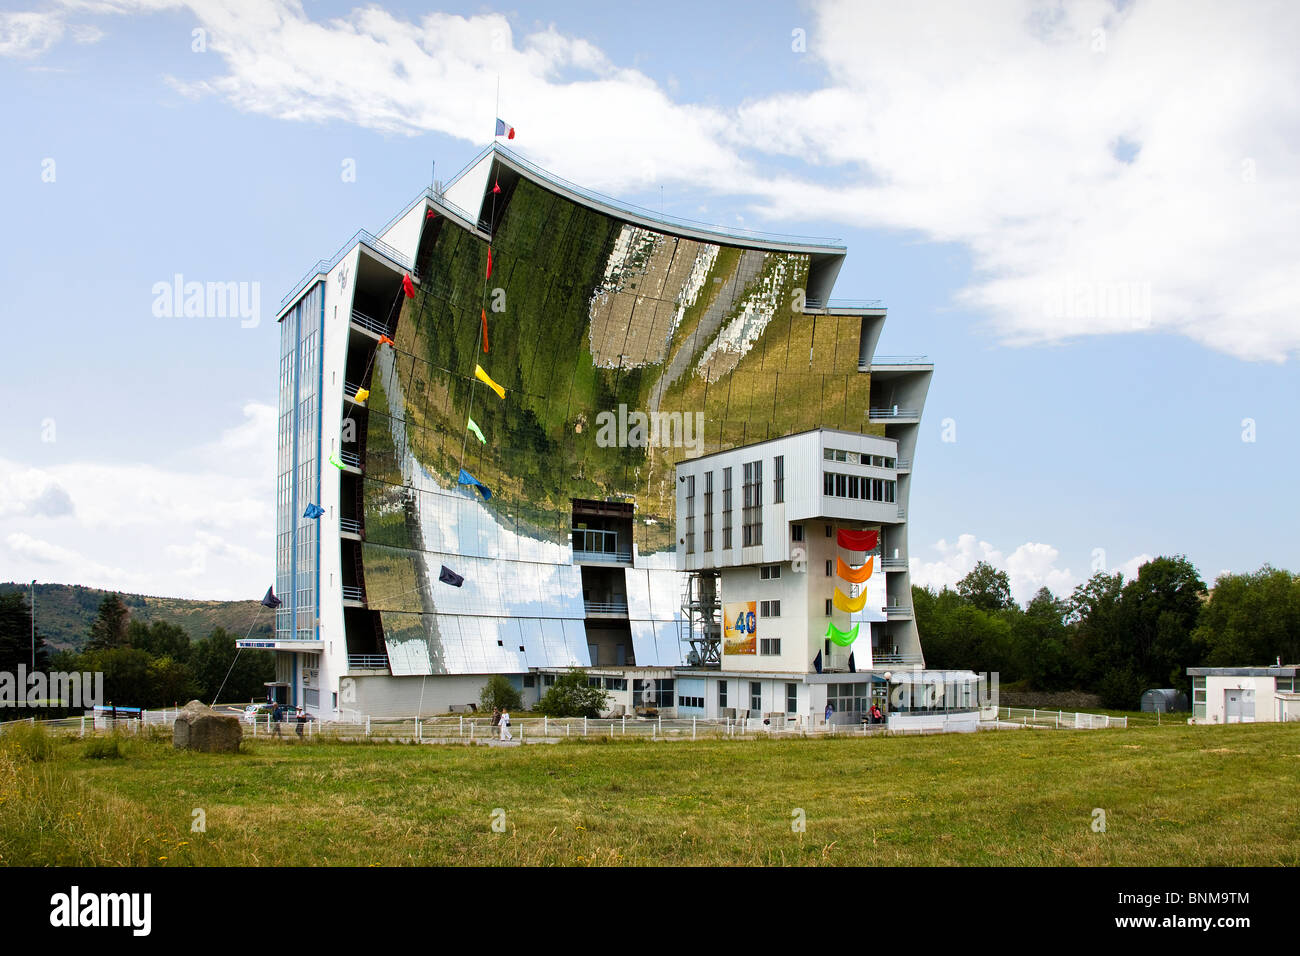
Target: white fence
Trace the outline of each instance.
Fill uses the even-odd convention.
[[[1005,729],[1019,727],[1038,729],[1085,729],[1128,728],[1128,718],[1057,710],[1003,707],[991,708],[981,715],[982,725],[988,725],[990,729]]]

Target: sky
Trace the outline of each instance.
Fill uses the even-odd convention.
[[[434,178],[447,180],[490,140],[497,114],[518,129],[510,147],[560,176],[624,200],[703,222],[841,239],[849,250],[833,296],[885,300],[890,312],[878,353],[927,355],[936,364],[915,461],[909,516],[913,584],[950,586],[982,559],[1007,570],[1020,601],[1044,585],[1063,596],[1097,570],[1133,572],[1152,555],[1187,554],[1206,578],[1271,565],[1300,571],[1300,376],[1300,4],[1195,2],[770,3],[545,3],[511,7],[229,0],[1,0],[0,93],[6,106],[0,156],[0,311],[5,347],[0,434],[0,580],[74,583],[158,595],[219,599],[258,597],[272,580],[278,302],[319,258],[331,256],[358,228],[379,229]],[[180,281],[238,283],[246,308],[223,318],[168,315],[157,291]]]

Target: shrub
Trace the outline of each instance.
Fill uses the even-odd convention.
[[[489,711],[499,707],[509,710],[517,710],[522,708],[522,699],[519,692],[504,675],[497,674],[492,676],[482,690],[480,696],[480,704],[484,710]]]
[[[126,755],[121,736],[115,733],[111,735],[91,738],[84,747],[83,754],[83,759],[123,759]]]
[[[582,670],[574,670],[560,676],[539,702],[537,710],[545,716],[598,718],[601,711],[607,707],[609,695],[606,691],[589,685],[587,676]]]
[[[41,761],[49,758],[53,752],[54,744],[44,727],[38,724],[21,723],[12,725],[0,736],[0,746],[9,751],[28,760]]]

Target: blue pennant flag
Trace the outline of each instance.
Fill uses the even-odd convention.
[[[325,509],[314,503],[309,503],[303,515],[304,518],[313,519],[317,519],[325,513]]]
[[[282,603],[281,599],[274,595],[272,586],[271,585],[260,603],[267,608],[274,609],[280,607]]]
[[[816,673],[822,673],[822,653],[819,649],[813,663]]]
[[[456,587],[462,587],[464,580],[463,576],[459,575],[452,571],[447,566],[442,565],[439,577],[439,581]]]
[[[459,471],[458,483],[462,485],[472,485],[476,487],[486,501],[491,498],[491,491],[462,467]]]
[[[848,661],[848,668],[850,673],[856,673],[856,670],[854,654],[851,651]]]

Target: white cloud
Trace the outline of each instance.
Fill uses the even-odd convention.
[[[133,590],[143,593],[216,599],[243,598],[263,589],[273,576],[275,408],[251,401],[243,407],[243,419],[213,441],[185,455],[182,465],[167,467],[151,464],[79,462],[36,468],[0,459],[0,516],[8,548],[0,552],[0,579],[23,580],[38,579]]]
[[[64,26],[61,14],[56,12],[0,12],[0,56],[23,58],[35,58],[43,54],[63,36]]]
[[[931,548],[938,556],[930,561],[914,556],[910,560],[910,574],[913,585],[939,590],[945,587],[953,587],[981,561],[1007,572],[1013,596],[1022,606],[1030,600],[1041,587],[1046,587],[1058,598],[1066,597],[1092,573],[1080,574],[1067,567],[1059,567],[1060,554],[1057,548],[1045,543],[1029,542],[1019,545],[1009,555],[971,534],[960,534],[953,544],[942,538]],[[1115,569],[1123,573],[1125,581],[1132,580],[1141,565],[1151,560],[1151,555],[1141,554],[1126,561]]]

